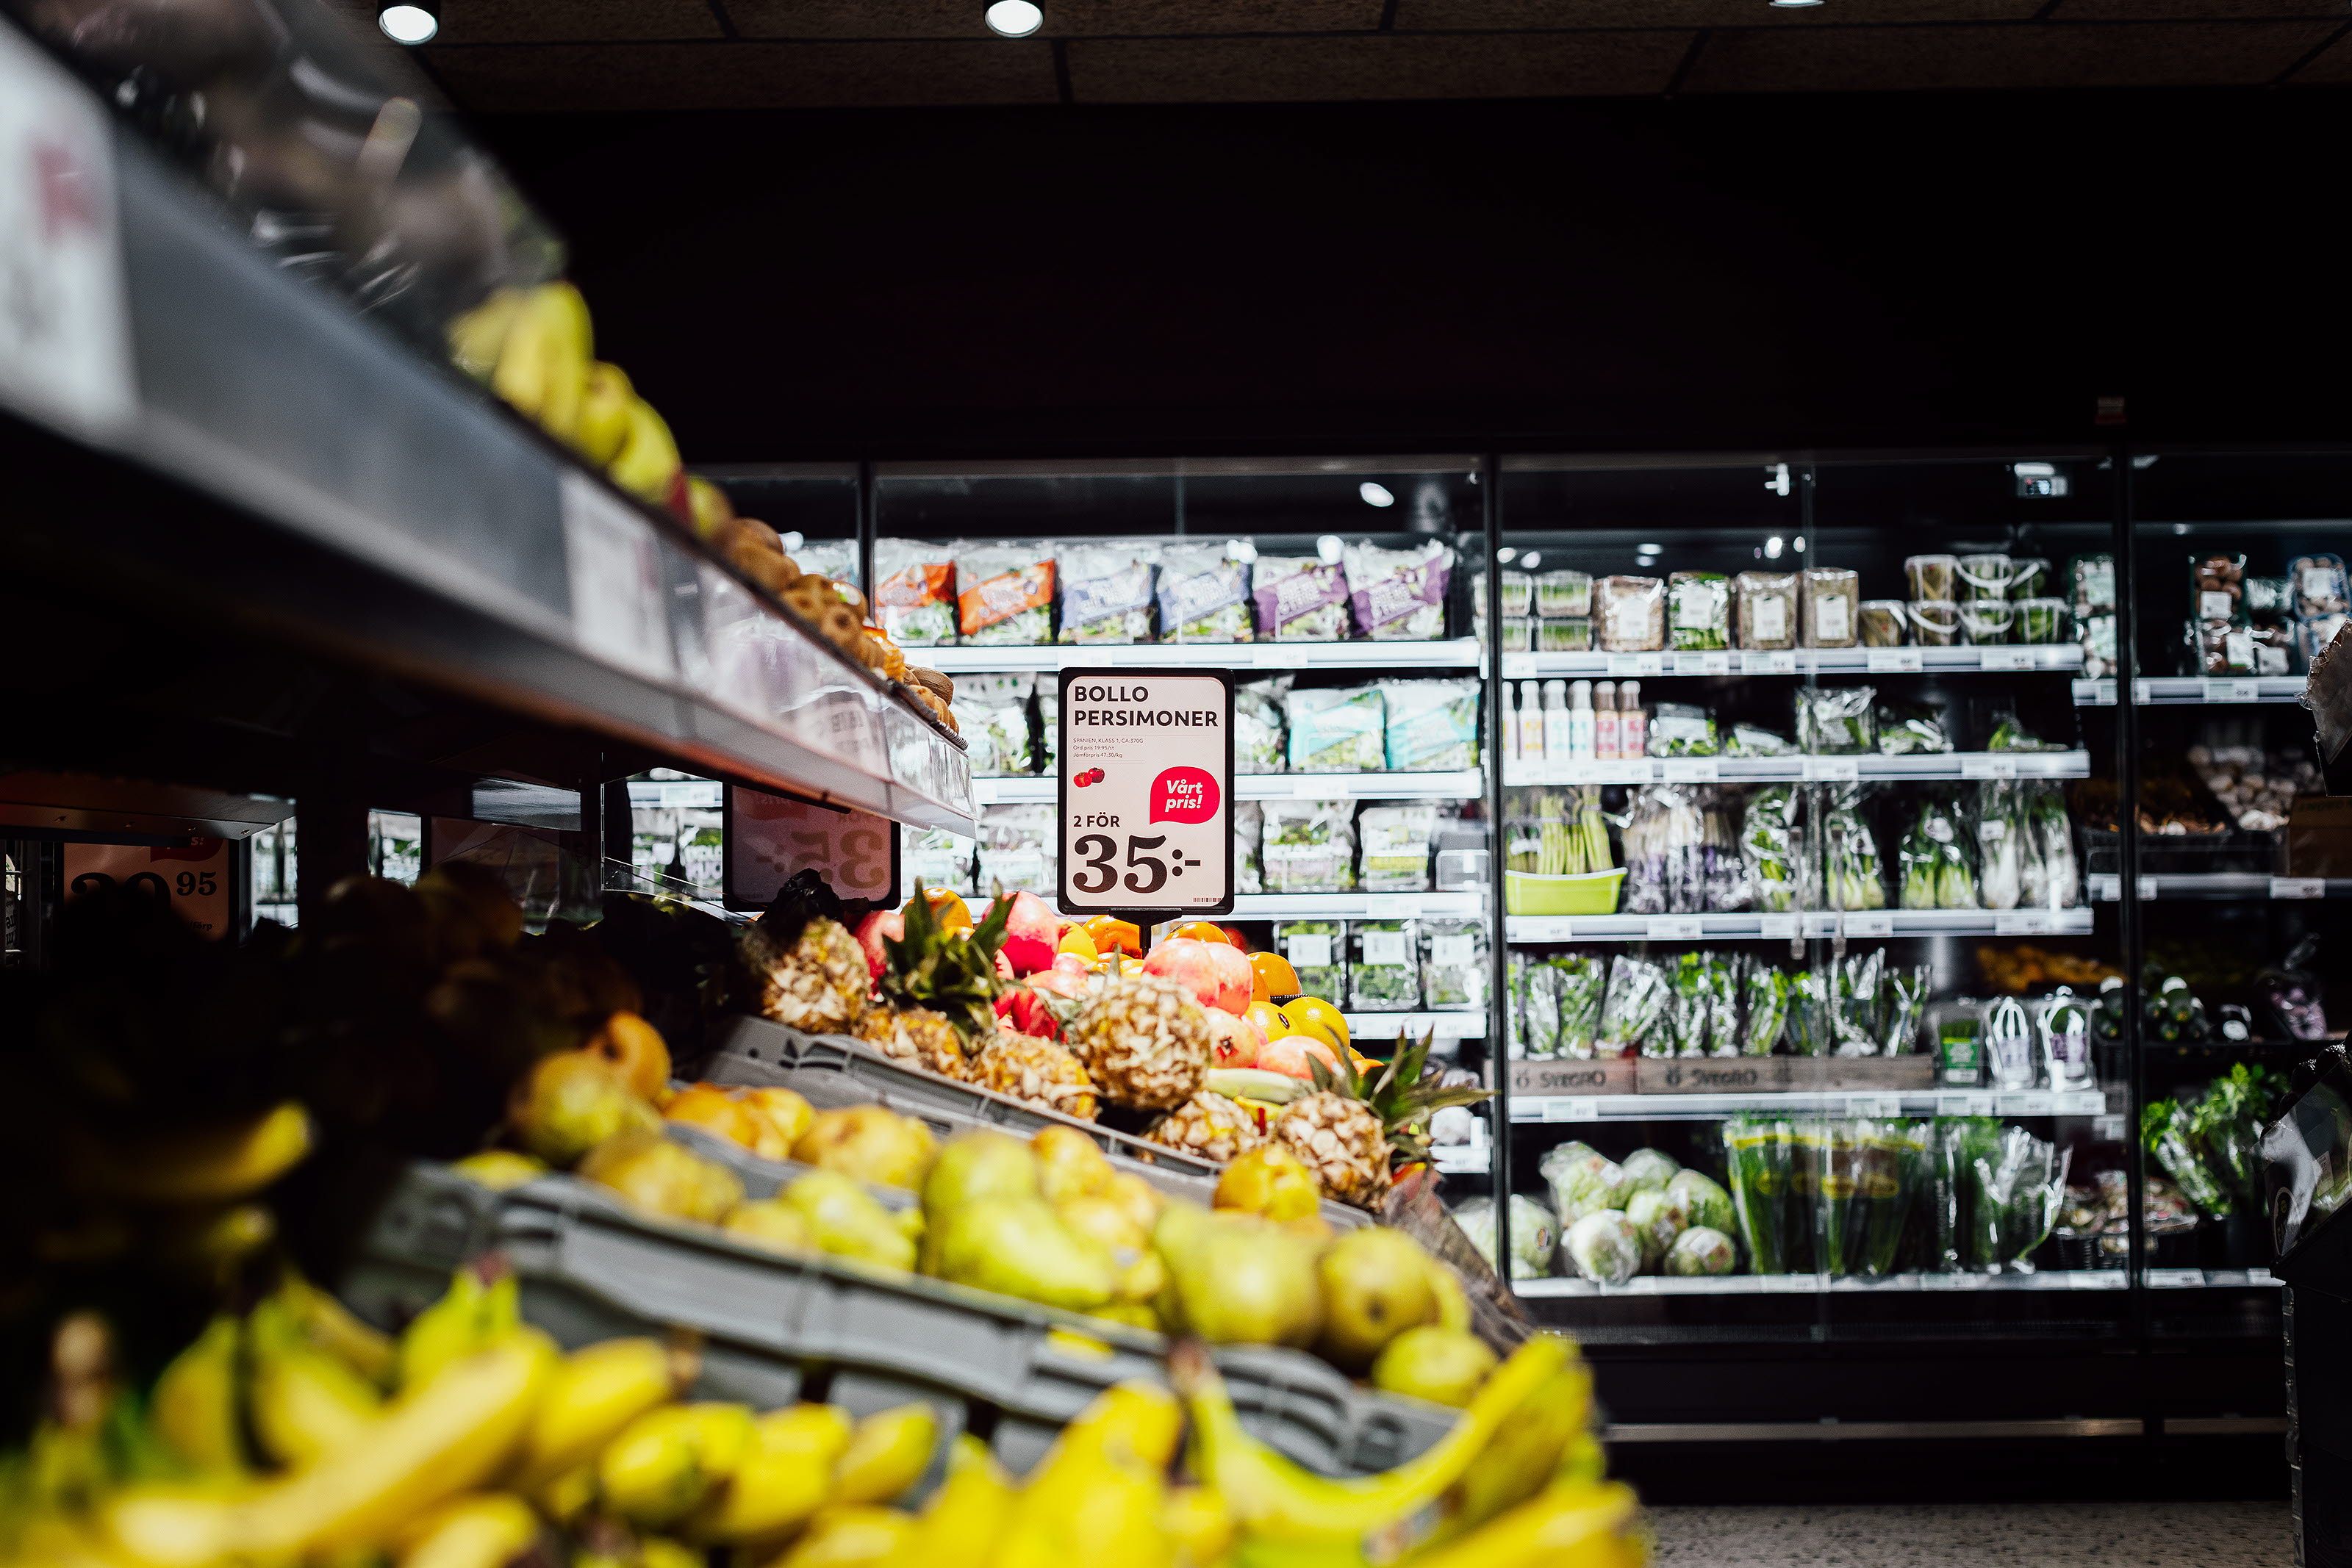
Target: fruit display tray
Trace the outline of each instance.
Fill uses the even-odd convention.
[[[361,1316],[389,1329],[438,1297],[454,1268],[491,1249],[503,1253],[520,1282],[525,1315],[568,1348],[614,1336],[682,1327],[705,1335],[698,1397],[742,1399],[766,1408],[803,1398],[826,1398],[859,1415],[913,1399],[929,1399],[989,1442],[1016,1474],[1033,1464],[1065,1424],[1101,1391],[1126,1378],[1162,1381],[1162,1336],[919,1276],[877,1270],[823,1254],[793,1259],[740,1245],[715,1228],[664,1220],[630,1208],[611,1193],[574,1176],[551,1176],[499,1193],[442,1166],[419,1163],[404,1170],[364,1231],[337,1291]],[[1302,1464],[1331,1476],[1377,1472],[1421,1452],[1451,1427],[1451,1410],[1369,1391],[1302,1351],[1227,1345],[1215,1355],[1245,1426]]]
[[[1064,1124],[1084,1131],[1102,1146],[1117,1168],[1140,1176],[1164,1193],[1208,1205],[1222,1168],[1218,1163],[1101,1125],[1046,1111],[1004,1095],[908,1068],[845,1036],[814,1037],[764,1019],[739,1016],[718,1028],[714,1054],[702,1066],[700,1077],[723,1085],[791,1087],[822,1110],[873,1103],[926,1122],[944,1137],[972,1127],[996,1127],[1024,1137],[1047,1124]],[[1323,1217],[1336,1228],[1352,1228],[1374,1222],[1367,1211],[1328,1199],[1321,1204]]]

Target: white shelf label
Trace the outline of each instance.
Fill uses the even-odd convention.
[[[1592,781],[1603,783],[1634,784],[1650,782],[1654,775],[1653,764],[1643,758],[1597,762],[1588,765]]]
[[[2044,1092],[2029,1091],[1997,1094],[1995,1114],[2004,1117],[2032,1117],[2052,1114],[2052,1096]]]
[[[660,547],[649,522],[585,474],[568,470],[562,475],[561,499],[572,625],[583,649],[634,673],[667,680],[676,673],[663,589]]]
[[[1960,777],[1964,779],[2014,779],[2018,775],[2018,762],[2016,757],[2001,754],[1969,754],[1960,758]]]
[[[2035,653],[2032,648],[1990,646],[1979,649],[1979,667],[1986,671],[2021,671],[2033,669],[2035,662]]]
[[[1829,758],[1806,758],[1803,762],[1803,777],[1807,781],[1822,782],[1854,782],[1859,777],[1859,758],[1851,757]]]
[[[1759,1277],[1763,1293],[1801,1294],[1816,1294],[1822,1287],[1816,1275],[1810,1274],[1767,1274]]]
[[[1375,895],[1367,900],[1367,916],[1377,918],[1418,919],[1423,912],[1423,901],[1417,897],[1395,895]],[[1382,962],[1402,962],[1402,957]]]
[[[2074,697],[2077,706],[2116,706],[2117,700],[2116,683],[2114,679],[2100,678],[2077,681],[2074,683]]]
[[[2271,1269],[2263,1266],[2253,1266],[2247,1269],[2248,1281],[2250,1284],[2262,1285],[2270,1285],[2277,1282]]]
[[[2141,875],[2136,879],[2136,896],[2137,901],[2143,903],[2155,901],[2158,895],[2158,886],[2157,879],[2150,875]]]
[[[1664,654],[1657,653],[1612,653],[1607,655],[1606,673],[1612,675],[1656,675],[1664,673]]]
[[[2120,902],[2122,894],[2121,879],[2117,873],[2091,873],[2088,879],[2089,896],[2093,902]]]
[[[1761,915],[1759,925],[1759,935],[1765,938],[1793,938],[1799,936],[1799,916],[1792,914]]]
[[[2203,682],[2202,701],[2210,704],[2240,704],[2258,702],[2262,696],[2259,679],[2208,679]]]
[[[1991,1094],[1967,1093],[1957,1097],[1959,1114],[1974,1117],[1989,1117],[1994,1113],[1995,1099]]]
[[[1903,1097],[1898,1093],[1853,1094],[1848,1097],[1847,1111],[1848,1115],[1876,1118],[1895,1118],[1903,1114]]]
[[[1741,674],[1793,674],[1798,671],[1796,651],[1745,650],[1740,654]]]
[[[1653,940],[1672,941],[1695,940],[1701,937],[1703,922],[1699,915],[1682,916],[1653,916],[1648,920],[1646,929],[1648,937]]]
[[[1542,1103],[1542,1120],[1546,1123],[1566,1123],[1589,1122],[1597,1118],[1596,1101],[1591,1097],[1548,1097]]]
[[[1290,666],[1301,662],[1296,651],[1276,645],[1258,644],[1251,649],[1249,663],[1255,668],[1282,668]]]
[[[2043,909],[1996,912],[1994,919],[1994,934],[2000,936],[2047,934],[2054,928],[2052,912]]]
[[[1894,921],[1891,914],[1885,912],[1848,913],[1844,917],[1844,933],[1851,937],[1888,937],[1894,934]]]
[[[2202,1270],[2176,1268],[2151,1268],[2145,1270],[2145,1281],[2151,1288],[2201,1288],[2207,1282]]]
[[[2070,1271],[2065,1277],[2067,1288],[2071,1290],[2111,1290],[2126,1287],[2126,1281],[2123,1270],[2084,1270]]]
[[[1504,678],[1518,679],[1534,677],[1538,673],[1537,660],[1532,653],[1508,653],[1502,655],[1501,673]]]
[[[1865,667],[1870,674],[1898,673],[1918,673],[1922,668],[1922,656],[1917,646],[1893,648],[1871,648],[1866,650]]]
[[[1714,758],[1670,758],[1662,760],[1663,781],[1692,783],[1717,781],[1720,776],[1719,763]]]
[[[1673,655],[1672,673],[1677,675],[1703,675],[1729,674],[1731,655],[1727,652],[1680,652]]]
[[[2325,898],[2326,892],[2326,880],[2321,878],[2274,877],[2271,878],[2269,896],[2275,900],[2303,900]]]

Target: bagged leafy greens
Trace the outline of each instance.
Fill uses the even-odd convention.
[[[880,538],[874,542],[874,568],[877,580],[871,600],[877,624],[902,648],[955,643],[957,588],[953,546],[949,543]]]
[[[1891,756],[1950,753],[1954,748],[1942,725],[1932,710],[1905,705],[1881,704],[1876,708],[1877,748],[1881,755]]]
[[[1973,1206],[1968,1236],[1969,1267],[1979,1271],[2032,1271],[2029,1255],[2048,1238],[2063,1198],[2072,1150],[2035,1137],[2022,1126],[2002,1126],[1988,1146],[1979,1144],[1969,1151]]]
[[[1348,1009],[1361,1011],[1407,1011],[1418,1009],[1421,1001],[1417,922],[1410,920],[1369,920],[1349,922]]]
[[[1970,843],[1960,832],[1959,818],[1947,797],[1932,791],[1920,798],[1915,821],[1901,844],[1902,907],[1908,909],[1964,909],[1979,907]]]
[[[1641,1241],[1624,1212],[1606,1209],[1586,1215],[1570,1225],[1561,1249],[1582,1277],[1601,1284],[1622,1285],[1641,1269],[1643,1259]]]
[[[1055,588],[1055,563],[1051,547],[1044,543],[980,543],[961,540],[952,547],[957,566],[958,626],[963,643],[991,645],[1028,645],[1050,643]]]
[[[1888,962],[1884,972],[1881,1012],[1885,1053],[1891,1055],[1907,1054],[1918,1050],[1918,1030],[1925,1017],[1932,973],[1929,964]]]
[[[1559,1055],[1576,1059],[1591,1059],[1597,1051],[1606,978],[1606,964],[1601,957],[1580,955],[1553,959],[1549,968],[1554,973]]]
[[[1623,1214],[1637,1240],[1641,1269],[1655,1271],[1663,1265],[1665,1256],[1691,1222],[1687,1202],[1682,1196],[1660,1187],[1637,1189],[1630,1195]]]
[[[1517,1053],[1529,1060],[1549,1060],[1559,1054],[1559,973],[1553,964],[1543,960],[1527,961],[1514,955],[1510,977],[1514,1005],[1510,1010],[1513,1039],[1523,1048]]]
[[[1252,594],[1258,636],[1262,640],[1331,642],[1345,639],[1349,631],[1348,588],[1341,567],[1315,557],[1284,558],[1259,556],[1252,573]]]
[[[1657,1149],[1645,1146],[1635,1150],[1621,1162],[1629,1192],[1647,1188],[1665,1191],[1682,1166],[1673,1157]]]
[[[1663,1019],[1673,995],[1667,975],[1658,965],[1622,954],[1613,960],[1601,1011],[1597,1048],[1602,1055],[1633,1054],[1641,1049]]]
[[[1865,952],[1855,951],[1832,960],[1832,1027],[1835,1041],[1833,1054],[1848,1057],[1877,1055],[1880,1051],[1879,1001],[1884,949],[1873,948]]]
[[[1385,705],[1385,767],[1393,771],[1463,771],[1478,766],[1480,684],[1470,680],[1415,679],[1382,681],[1376,685]]]
[[[1876,750],[1874,686],[1861,685],[1836,687],[1798,687],[1795,697],[1795,717],[1798,746],[1809,755],[1865,755]]]
[[[1685,704],[1660,702],[1654,708],[1646,727],[1646,755],[1653,757],[1693,757],[1719,755],[1721,747],[1714,715],[1706,708]]]
[[[1343,557],[1349,602],[1360,636],[1374,640],[1431,640],[1443,636],[1447,586],[1454,556],[1451,548],[1434,539],[1393,550],[1362,542],[1345,545]]]
[[[1292,772],[1380,771],[1385,767],[1385,702],[1378,686],[1293,689],[1287,701],[1288,758]]]
[[[1633,791],[1622,843],[1627,873],[1622,891],[1622,909],[1634,914],[1701,913],[1706,911],[1709,857],[1717,852],[1707,846],[1706,822],[1694,789],[1682,784],[1642,785]]]
[[[1685,1168],[1676,1171],[1668,1182],[1666,1191],[1681,1196],[1689,1213],[1691,1225],[1727,1232],[1735,1226],[1733,1201],[1728,1193],[1704,1172]]]
[[[1523,1195],[1514,1194],[1510,1199],[1510,1279],[1542,1279],[1549,1275],[1559,1238],[1558,1220],[1542,1204]],[[1471,1241],[1500,1272],[1494,1200],[1485,1197],[1470,1199],[1453,1211],[1453,1218]]]
[[[1358,815],[1357,832],[1360,858],[1359,887],[1367,892],[1420,892],[1429,890],[1430,844],[1437,816],[1436,805],[1426,803],[1365,806]]]
[[[1737,1245],[1724,1228],[1696,1224],[1677,1236],[1664,1260],[1663,1272],[1671,1276],[1715,1276],[1734,1273],[1738,1260]]]
[[[1235,894],[1258,894],[1264,891],[1261,855],[1261,838],[1263,828],[1263,810],[1257,801],[1234,801],[1232,808],[1232,819],[1234,888]]]
[[[1303,994],[1328,998],[1346,994],[1347,968],[1343,923],[1325,920],[1301,920],[1275,923],[1274,935],[1276,951],[1293,967]]]
[[[1163,641],[1178,643],[1245,643],[1253,640],[1254,618],[1251,599],[1251,573],[1255,549],[1244,541],[1204,542],[1180,539],[1162,543],[1157,594],[1160,624]]]
[[[1621,1210],[1629,1192],[1622,1167],[1580,1141],[1570,1141],[1548,1151],[1538,1161],[1538,1171],[1551,1191],[1554,1207],[1563,1223],[1570,1224],[1587,1215],[1606,1210]]]
[[[1263,818],[1261,863],[1266,890],[1273,893],[1345,892],[1354,888],[1352,802],[1346,800],[1289,800],[1262,801]],[[1327,996],[1334,994],[1309,988],[1309,994]]]
[[[1423,1005],[1433,1010],[1485,1010],[1486,1004],[1489,958],[1484,922],[1465,919],[1425,918],[1420,922],[1420,956]]]
[[[1058,639],[1059,643],[1097,644],[1149,643],[1153,640],[1155,588],[1160,547],[1148,541],[1130,545],[1105,542],[1062,544],[1055,555],[1055,572],[1061,601]]]
[[[1642,1055],[1657,1058],[1696,1057],[1706,1054],[1709,991],[1706,976],[1707,956],[1693,950],[1675,956],[1668,971],[1671,994],[1663,1028],[1651,1030],[1642,1044]]]
[[[1745,1019],[1738,1039],[1739,1054],[1759,1056],[1772,1054],[1785,1032],[1792,999],[1790,977],[1786,972],[1760,961],[1751,961],[1746,970],[1742,988]]]
[[[1675,651],[1708,651],[1727,649],[1730,646],[1731,580],[1722,573],[1700,571],[1676,571],[1670,574],[1667,582],[1671,645]]]
[[[966,674],[958,681],[951,709],[966,742],[974,777],[1024,775],[1033,771],[1034,759],[1031,725],[1031,704],[1035,683],[1034,674]]]
[[[1742,822],[1739,850],[1754,890],[1755,907],[1768,913],[1791,912],[1802,908],[1801,878],[1803,868],[1802,844],[1797,821],[1799,793],[1793,786],[1783,784],[1762,788],[1748,797]]]
[[[1285,711],[1293,676],[1281,675],[1236,685],[1234,695],[1234,763],[1236,774],[1281,773],[1287,769],[1285,749]]]
[[[1828,907],[1833,910],[1874,910],[1886,908],[1886,897],[1876,840],[1861,810],[1863,793],[1860,785],[1839,785],[1832,791],[1822,822]]]
[[[1791,1134],[1789,1124],[1767,1118],[1728,1117],[1722,1125],[1729,1193],[1739,1239],[1749,1256],[1751,1270],[1761,1275],[1790,1272],[1787,1229],[1787,1201],[1790,1193]]]
[[[1827,972],[1818,967],[1797,971],[1790,978],[1791,1005],[1787,1033],[1791,1054],[1801,1056],[1822,1056],[1833,1054],[1836,1040],[1831,998],[1832,988]]]

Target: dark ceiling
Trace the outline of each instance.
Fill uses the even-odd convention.
[[[422,52],[428,68],[459,107],[478,113],[596,110],[1517,99],[1781,92],[2352,83],[2352,16],[2343,0],[1839,0],[1788,10],[1748,0],[1046,0],[1045,31],[1024,41],[993,37],[982,24],[982,0],[445,0],[442,40]]]

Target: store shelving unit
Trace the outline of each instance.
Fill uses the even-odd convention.
[[[949,674],[1047,671],[1111,664],[1141,668],[1211,667],[1277,672],[1301,670],[1475,670],[1483,662],[1476,638],[1456,638],[1433,641],[1289,642],[1130,645],[1113,643],[1035,646],[947,646],[926,649],[919,657]],[[887,483],[892,472],[885,466],[881,476]]]
[[[1234,779],[1234,797],[1241,800],[1453,800],[1476,798],[1484,789],[1483,773],[1475,771],[1243,774]],[[979,805],[1055,801],[1056,779],[1048,776],[977,778],[972,784]]]

